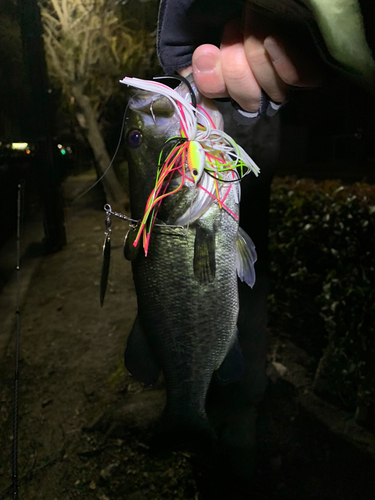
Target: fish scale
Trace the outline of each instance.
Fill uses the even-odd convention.
[[[188,406],[192,404],[196,407],[203,408],[206,393],[214,370],[219,367],[227,351],[235,330],[238,308],[237,281],[234,258],[228,263],[228,254],[235,252],[230,250],[237,225],[235,220],[230,231],[222,236],[217,234],[219,249],[216,255],[218,271],[214,282],[201,286],[194,277],[193,267],[195,228],[190,228],[187,237],[177,236],[178,243],[169,235],[154,233],[148,256],[140,256],[133,264],[133,272],[138,302],[139,316],[144,330],[150,330],[150,342],[153,346],[164,372],[168,390],[171,395],[170,406]],[[187,379],[195,389],[194,395],[186,395],[175,402],[172,395],[181,393],[180,383]],[[202,384],[202,388],[197,390],[198,383]]]

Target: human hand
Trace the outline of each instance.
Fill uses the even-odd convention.
[[[200,45],[194,52],[192,60],[192,66],[179,73],[184,75],[193,72],[195,82],[202,94],[210,98],[230,97],[240,105],[243,110],[254,113],[260,108],[262,89],[273,102],[281,104],[286,100],[288,92],[291,86],[304,87],[314,87],[319,86],[321,79],[321,71],[315,61],[310,60],[299,53],[295,46],[290,48],[277,37],[271,35],[273,28],[264,18],[260,18],[254,11],[247,7],[244,23],[237,19],[227,23],[224,30],[220,47],[209,44]]]

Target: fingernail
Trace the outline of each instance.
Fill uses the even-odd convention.
[[[207,73],[211,72],[215,69],[216,65],[216,60],[213,54],[202,54],[197,57],[193,62],[195,69],[202,73]]]
[[[274,64],[277,63],[284,57],[285,53],[283,48],[273,37],[269,36],[264,40],[264,46]]]

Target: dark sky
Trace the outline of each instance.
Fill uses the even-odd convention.
[[[0,105],[0,140],[5,140],[22,135],[22,118],[27,108],[27,101],[28,89],[23,76],[23,70],[22,47],[16,13],[15,2],[11,0],[0,0]]]

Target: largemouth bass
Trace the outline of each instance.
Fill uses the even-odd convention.
[[[138,315],[128,339],[125,355],[125,365],[134,378],[153,386],[162,371],[165,379],[167,398],[162,418],[165,429],[185,434],[211,432],[205,410],[205,398],[214,372],[224,383],[238,379],[243,372],[243,361],[237,337],[236,323],[239,307],[237,275],[251,286],[255,282],[254,264],[256,260],[255,248],[249,236],[238,227],[240,184],[234,169],[222,170],[219,176],[213,163],[207,170],[207,146],[211,140],[206,140],[206,157],[197,145],[198,161],[192,171],[187,155],[182,154],[180,168],[171,173],[169,182],[165,179],[160,185],[164,194],[149,235],[140,236],[142,223],[129,230],[124,247],[125,256],[132,261],[132,269],[138,304]],[[131,210],[132,219],[144,221],[145,208],[150,204],[150,193],[155,192],[158,167],[160,176],[160,155],[163,150],[166,157],[173,144],[184,145],[190,130],[181,131],[181,110],[173,100],[162,94],[141,90],[130,99],[125,128],[127,148]],[[219,131],[223,129],[222,117],[213,104],[194,90],[202,118],[205,114],[214,128]],[[187,101],[192,98],[185,84],[180,84],[176,90],[177,94]],[[256,166],[250,159],[250,172],[259,173]],[[122,83],[128,83],[137,79],[124,79]]]

